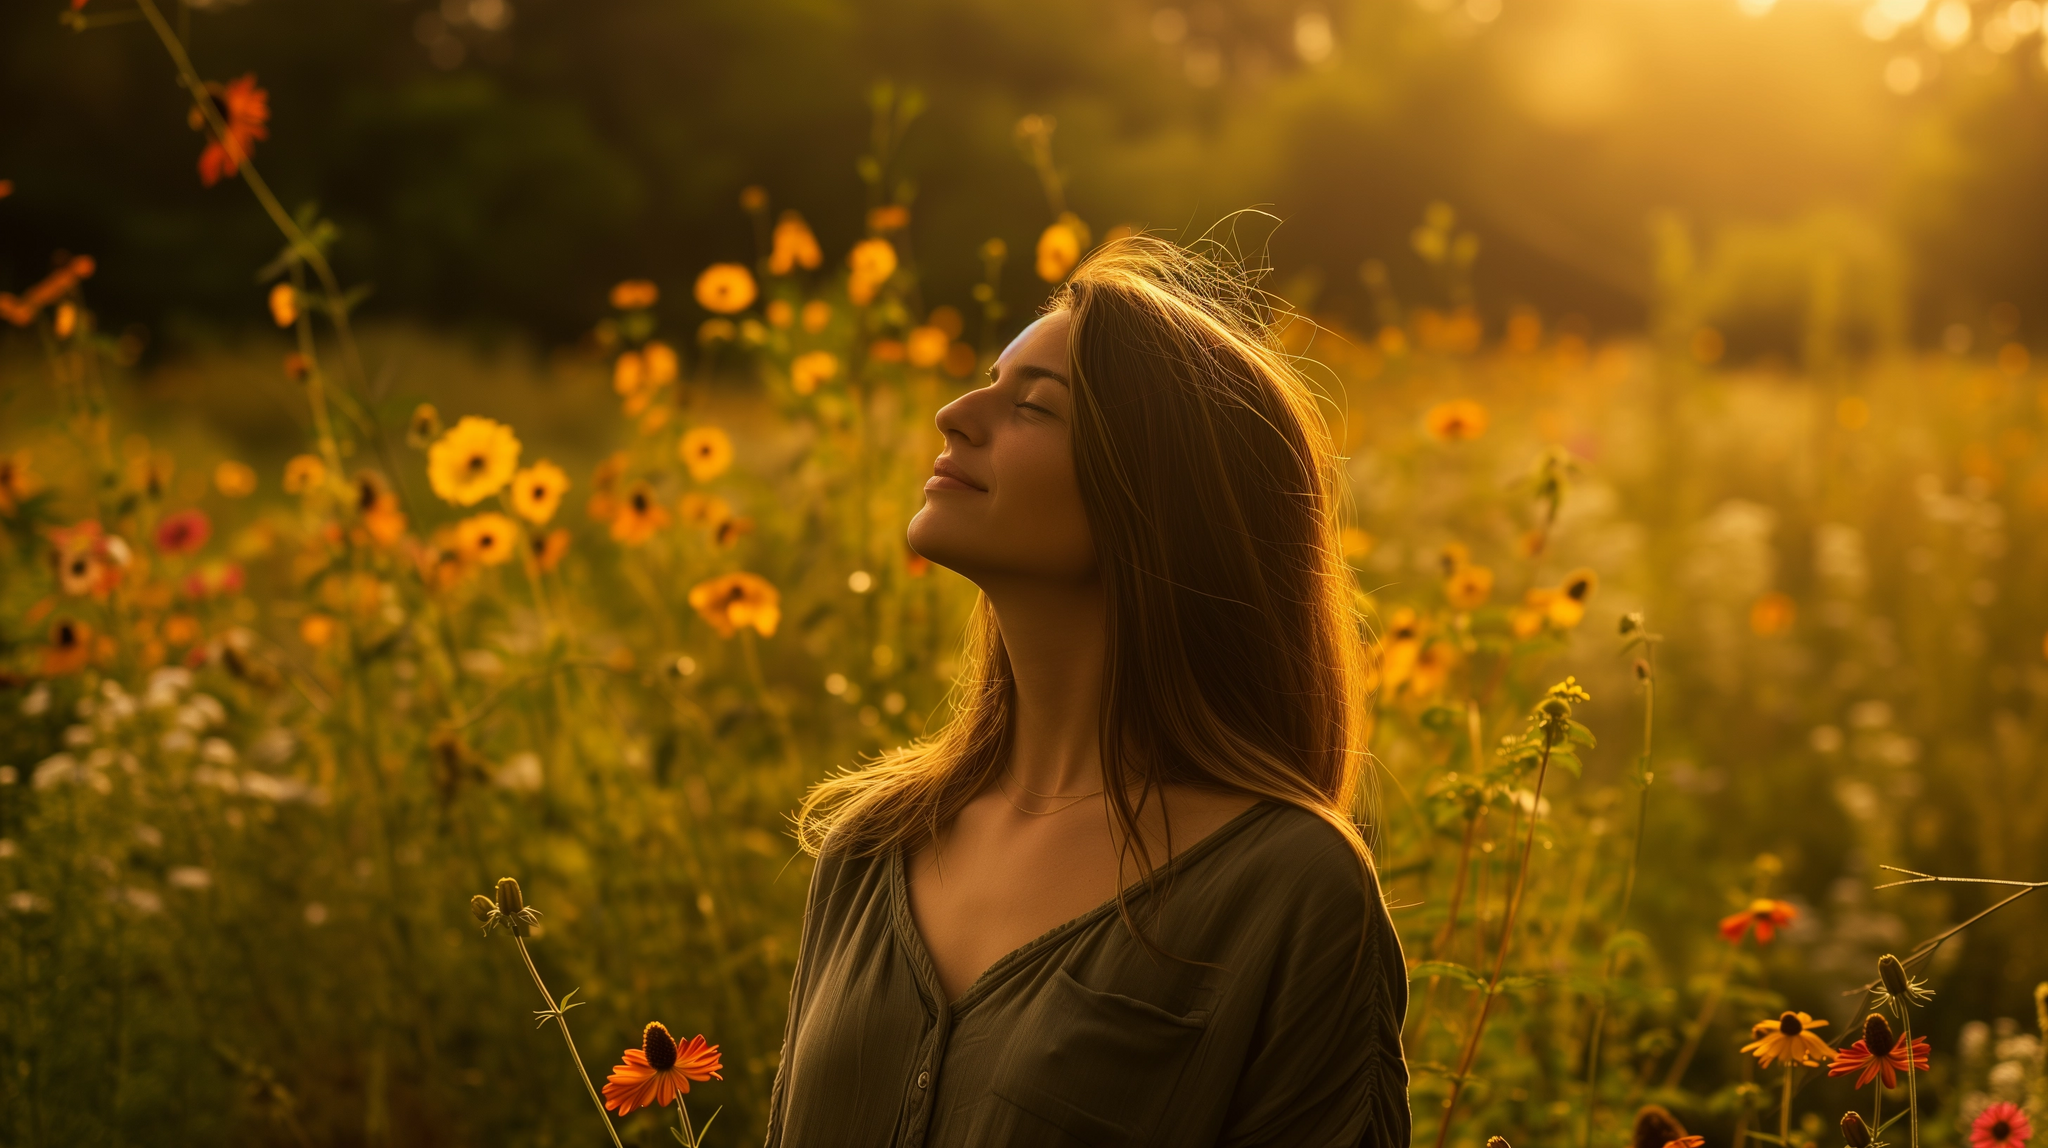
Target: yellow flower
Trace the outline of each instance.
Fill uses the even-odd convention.
[[[815,269],[822,263],[822,254],[816,238],[802,217],[796,211],[784,211],[773,230],[768,266],[771,273],[777,275],[788,275],[794,268]]]
[[[1466,564],[1459,567],[1446,581],[1446,597],[1455,609],[1470,611],[1484,605],[1490,595],[1494,580],[1493,572],[1485,567]]]
[[[553,517],[570,483],[565,471],[544,458],[514,475],[511,488],[511,502],[515,513],[537,525],[546,523]]]
[[[828,350],[812,350],[799,355],[788,366],[788,388],[804,396],[817,390],[817,386],[840,372],[840,361]]]
[[[701,582],[689,591],[688,598],[691,605],[721,636],[729,638],[741,629],[751,627],[765,637],[773,637],[780,620],[779,594],[775,587],[764,579],[751,573],[735,572]]]
[[[765,314],[771,326],[780,329],[785,329],[791,326],[795,320],[795,312],[791,302],[779,298],[771,301],[766,305]]]
[[[511,519],[497,512],[486,512],[462,520],[456,527],[456,543],[464,556],[483,565],[497,565],[508,561],[513,555],[519,528]]]
[[[1554,589],[1545,587],[1527,590],[1522,604],[1510,613],[1510,627],[1516,637],[1522,639],[1532,638],[1542,631],[1550,615],[1550,610],[1558,595]]]
[[[1548,623],[1558,629],[1571,629],[1580,623],[1584,616],[1587,600],[1597,585],[1597,574],[1589,568],[1581,568],[1569,574],[1548,601],[1546,615]]]
[[[732,509],[725,500],[698,492],[693,491],[684,494],[679,501],[678,510],[682,522],[688,526],[709,530],[715,529],[732,517]]]
[[[1487,428],[1487,410],[1480,404],[1471,400],[1456,400],[1435,405],[1426,413],[1425,428],[1431,436],[1441,441],[1467,440],[1479,438]]]
[[[1757,1022],[1752,1029],[1753,1041],[1740,1050],[1757,1056],[1760,1067],[1767,1068],[1777,1059],[1796,1065],[1823,1064],[1833,1060],[1836,1055],[1829,1045],[1809,1030],[1826,1026],[1829,1022],[1824,1019],[1817,1020],[1803,1012],[1786,1011],[1777,1019]]]
[[[803,328],[807,333],[816,334],[822,332],[830,322],[832,314],[830,305],[824,301],[814,299],[805,303],[800,312],[800,321]]]
[[[733,449],[730,439],[722,429],[711,426],[695,427],[685,433],[680,441],[679,454],[696,482],[708,482],[722,474],[732,463]]]
[[[612,307],[621,310],[641,310],[650,308],[657,302],[659,294],[657,286],[649,280],[635,279],[620,282],[611,289],[610,300]]]
[[[630,400],[645,390],[647,374],[644,361],[639,352],[630,350],[621,353],[614,362],[613,385],[616,393]]]
[[[719,263],[709,266],[699,277],[695,286],[695,299],[707,310],[721,314],[733,314],[744,310],[753,303],[757,295],[757,288],[751,272],[743,265],[735,263]]]
[[[944,359],[951,345],[951,340],[947,332],[937,326],[920,326],[911,331],[906,341],[908,361],[915,366],[927,368],[939,365]]]
[[[438,410],[431,403],[420,403],[415,409],[408,421],[407,434],[408,444],[418,449],[425,449],[443,433],[443,427]]]
[[[670,522],[668,512],[656,501],[651,486],[643,482],[636,485],[620,502],[611,520],[611,535],[613,539],[627,545],[636,546],[643,544]]]
[[[290,283],[280,283],[273,287],[268,296],[268,305],[275,324],[281,328],[290,327],[295,323],[298,315],[298,305],[296,292]]]
[[[284,474],[283,485],[285,492],[293,494],[302,494],[313,490],[324,484],[326,479],[326,466],[318,456],[303,454],[294,457],[288,461]]]
[[[679,358],[671,346],[659,340],[648,341],[642,350],[646,385],[657,388],[668,385],[677,378],[679,371]]]
[[[848,284],[848,294],[851,301],[860,307],[871,302],[876,292],[895,272],[898,266],[898,256],[893,246],[886,240],[879,238],[869,238],[855,245],[849,256],[851,272]]]
[[[430,447],[428,459],[428,475],[435,494],[452,503],[469,507],[500,491],[516,470],[521,444],[510,428],[492,419],[466,415]]]
[[[1065,278],[1078,261],[1087,240],[1087,228],[1076,215],[1064,212],[1058,220],[1043,231],[1038,241],[1036,251],[1036,271],[1041,279],[1054,284]]]

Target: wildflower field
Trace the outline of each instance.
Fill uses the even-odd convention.
[[[180,22],[141,0],[132,11],[184,88],[199,181],[276,228],[277,259],[255,272],[262,332],[155,359],[95,305],[95,275],[123,252],[63,253],[45,277],[0,286],[0,1050],[0,1144],[393,1144],[753,1144],[763,1133],[809,870],[788,819],[807,785],[943,722],[973,587],[907,550],[902,535],[940,442],[931,415],[975,381],[1034,306],[1118,220],[1084,218],[1067,203],[1048,118],[1017,123],[1017,178],[1044,190],[1033,231],[978,246],[979,283],[942,296],[921,272],[914,241],[926,210],[901,151],[923,108],[910,88],[878,86],[858,209],[821,203],[824,191],[733,184],[729,223],[754,249],[671,282],[621,267],[610,290],[561,303],[587,320],[574,343],[458,336],[375,311],[335,267],[336,225],[263,181],[270,97],[255,74],[202,75]],[[1852,351],[1831,318],[1812,319],[1802,360],[1729,357],[1687,228],[1659,225],[1656,306],[1643,330],[1599,335],[1538,303],[1488,312],[1473,295],[1474,224],[1437,203],[1407,237],[1428,282],[1365,265],[1370,314],[1320,307],[1314,279],[1273,274],[1273,331],[1316,385],[1345,464],[1345,544],[1374,656],[1371,791],[1360,809],[1412,971],[1407,1041],[1417,1144],[1664,1148],[2025,1146],[2048,1111],[2048,838],[2048,391],[2011,306],[1983,308],[1937,351],[1894,337]],[[862,221],[844,234],[807,222],[825,210]]]

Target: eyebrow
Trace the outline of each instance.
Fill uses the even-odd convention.
[[[1020,364],[1012,369],[1012,373],[1021,376],[1022,380],[1041,378],[1049,379],[1071,389],[1071,385],[1067,377],[1059,372],[1045,367],[1029,364]],[[997,366],[993,365],[989,368],[988,377],[992,383],[1000,380]]]

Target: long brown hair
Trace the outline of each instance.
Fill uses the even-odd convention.
[[[1170,782],[1270,799],[1314,813],[1336,828],[1369,866],[1368,849],[1354,818],[1364,760],[1361,627],[1337,540],[1334,455],[1309,385],[1274,336],[1271,308],[1251,277],[1224,255],[1209,257],[1156,237],[1138,235],[1107,242],[1088,255],[1046,308],[1068,312],[1073,455],[1103,579],[1108,637],[1101,714],[1101,764],[1112,816],[1148,881],[1154,868],[1138,829],[1138,814],[1155,789]],[[932,735],[814,785],[796,814],[799,843],[808,851],[875,855],[928,842],[1007,762],[1014,701],[1013,675],[993,609],[984,596],[976,609],[950,720]]]

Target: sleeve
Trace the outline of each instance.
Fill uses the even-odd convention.
[[[1227,1116],[1218,1148],[1408,1148],[1410,1133],[1407,1072],[1400,1040],[1407,1002],[1406,967],[1374,875],[1361,869],[1349,845],[1343,842],[1318,854],[1269,927],[1275,949],[1265,1005]]]
[[[832,888],[832,874],[828,871],[837,869],[837,862],[821,855],[814,866],[807,894],[789,1000],[785,1029],[771,1092],[765,1148],[777,1148],[781,1144],[783,1115],[787,1101],[785,1094],[785,1071],[791,1042],[795,1034],[804,1002],[809,998],[813,947],[824,890]]]

